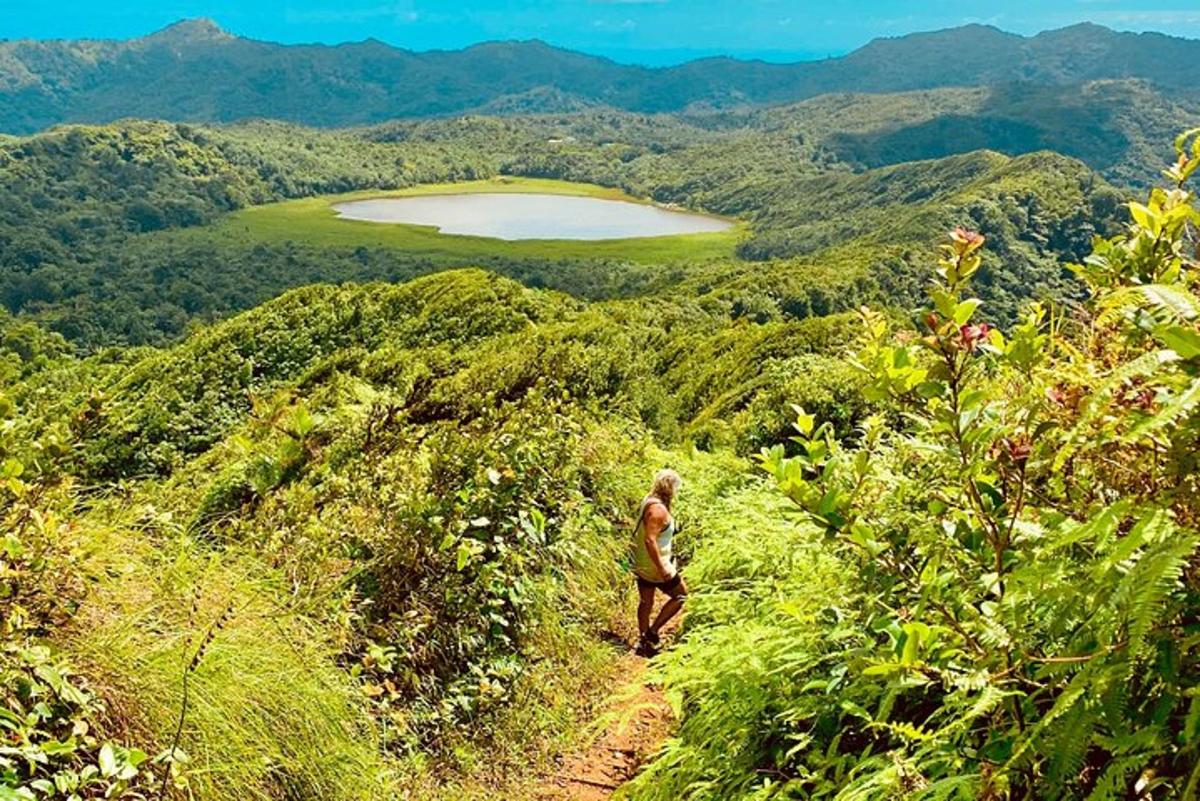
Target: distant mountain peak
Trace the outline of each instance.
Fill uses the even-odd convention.
[[[144,38],[152,40],[178,42],[204,42],[234,38],[231,34],[222,29],[215,21],[209,18],[194,18],[180,20]]]
[[[1105,34],[1106,35],[1115,33],[1113,30],[1103,25],[1089,21],[1082,21],[1071,25],[1065,26],[1058,30],[1063,30],[1088,31]]]
[[[986,32],[992,34],[996,33],[1009,34],[1009,32],[1004,31],[994,24],[978,22],[968,22],[957,27],[958,30],[972,32]],[[951,28],[948,30],[953,30],[956,28]]]
[[[1101,41],[1108,41],[1121,35],[1115,31],[1102,25],[1085,21],[1060,28],[1041,32],[1032,39],[1087,39]]]
[[[969,48],[981,45],[988,46],[1011,46],[1026,41],[1026,37],[1006,31],[994,26],[981,23],[969,23],[960,26],[928,31],[917,31],[896,36],[878,37],[848,55],[851,60],[865,56],[872,56],[881,53],[910,52],[914,46],[919,48],[948,46]]]
[[[549,52],[577,54],[576,52],[552,45],[542,40],[536,39],[517,39],[491,40],[475,43],[462,49],[465,51],[488,52]]]

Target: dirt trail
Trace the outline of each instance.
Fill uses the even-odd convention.
[[[647,661],[629,651],[623,655],[613,678],[613,693],[600,710],[600,719],[606,721],[603,730],[579,751],[564,758],[554,774],[545,778],[534,797],[538,801],[603,801],[610,798],[618,787],[630,779],[655,753],[670,733],[673,721],[672,710],[661,689],[647,682]],[[664,634],[669,635],[676,621],[671,622]]]

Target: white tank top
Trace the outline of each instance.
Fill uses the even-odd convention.
[[[659,499],[649,497],[644,500],[639,508],[639,521],[634,531],[631,546],[634,573],[647,581],[659,582],[672,579],[676,571],[672,556],[672,543],[676,528],[673,516],[669,515],[667,524],[656,538],[656,543],[664,565],[670,573],[664,577],[660,575],[645,543],[644,528],[646,509],[653,503],[662,503]]]

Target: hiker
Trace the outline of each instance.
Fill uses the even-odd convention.
[[[644,656],[652,655],[658,649],[661,628],[681,610],[687,595],[687,588],[672,558],[672,539],[679,529],[671,513],[671,505],[682,483],[680,476],[674,470],[662,469],[655,476],[650,492],[640,505],[638,522],[634,530],[631,546],[634,572],[639,592],[638,618],[639,638],[637,653]],[[652,625],[650,619],[657,589],[669,596]]]

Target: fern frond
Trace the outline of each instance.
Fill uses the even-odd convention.
[[[1122,580],[1113,595],[1117,598],[1124,596],[1128,599],[1125,611],[1128,623],[1128,652],[1135,659],[1144,648],[1147,634],[1156,624],[1170,594],[1180,586],[1180,579],[1191,555],[1196,551],[1200,538],[1195,532],[1175,530],[1169,539],[1149,549]]]
[[[1152,284],[1121,288],[1107,293],[1100,302],[1098,320],[1102,325],[1111,323],[1136,310],[1147,311],[1157,322],[1188,322],[1200,318],[1200,299],[1180,286]]]
[[[1136,379],[1148,378],[1157,374],[1162,367],[1179,360],[1178,354],[1170,350],[1159,350],[1146,353],[1122,365],[1111,373],[1096,390],[1087,403],[1080,424],[1086,424],[1093,420],[1109,406],[1118,389]]]
[[[1191,321],[1200,318],[1200,300],[1195,295],[1179,286],[1156,284],[1140,287],[1142,294],[1153,307],[1171,315],[1176,319],[1182,321]]]
[[[1075,705],[1061,719],[1052,738],[1048,764],[1046,769],[1050,787],[1062,788],[1073,780],[1079,773],[1092,740],[1099,717],[1098,710],[1086,701]]]
[[[942,779],[934,782],[912,797],[921,801],[951,801],[951,799],[961,799],[965,801],[978,798],[982,778],[977,774],[961,774]]]
[[[977,720],[989,714],[999,706],[1007,697],[1023,695],[1015,691],[1003,691],[994,685],[988,684],[979,694],[972,704],[965,711],[957,709],[949,723],[933,732],[933,740],[940,742],[948,741],[956,734],[967,731]]]
[[[1068,550],[1078,543],[1087,543],[1095,547],[1103,547],[1116,532],[1119,525],[1131,512],[1131,504],[1126,500],[1121,500],[1102,510],[1086,522],[1064,526],[1061,533],[1049,545],[1050,552],[1059,552]]]
[[[1168,537],[1173,528],[1173,521],[1165,509],[1154,509],[1142,515],[1137,522],[1091,570],[1092,580],[1099,584],[1105,584],[1113,570],[1124,570],[1123,566],[1129,560],[1144,546],[1162,541]],[[1122,583],[1114,587],[1109,599],[1110,604],[1128,584]]]
[[[1082,672],[1075,675],[1057,698],[1054,705],[1038,722],[1026,732],[1024,737],[1016,742],[1012,753],[1004,766],[1004,770],[1011,771],[1018,765],[1018,761],[1041,739],[1055,722],[1069,713],[1091,689],[1088,672]]]
[[[1126,676],[1132,663],[1127,654],[1121,654],[1118,658],[1109,662],[1107,674],[1118,677],[1118,680],[1110,681],[1100,700],[1100,710],[1103,716],[1103,721],[1109,731],[1120,731],[1127,723],[1129,682],[1121,679]]]
[[[852,771],[852,779],[844,785],[834,797],[835,801],[869,801],[873,799],[896,798],[903,797],[902,764],[881,755],[861,762]]]
[[[1200,791],[1200,759],[1197,759],[1186,784],[1180,797],[1189,800],[1196,798]]]
[[[1086,797],[1086,801],[1124,801],[1128,797],[1128,786],[1131,775],[1145,766],[1147,760],[1145,756],[1137,755],[1111,760],[1108,764],[1104,772],[1094,786],[1091,793]]]
[[[1200,689],[1192,691],[1191,699],[1183,727],[1184,741],[1196,743],[1200,741]]]
[[[902,740],[911,743],[924,743],[934,739],[936,735],[908,722],[899,722],[899,723],[883,721],[870,723],[870,728],[883,729]]]
[[[1054,469],[1059,470],[1078,449],[1079,444],[1089,435],[1088,427],[1110,407],[1118,390],[1133,379],[1153,377],[1164,366],[1180,360],[1178,354],[1170,350],[1158,350],[1149,352],[1122,365],[1111,373],[1096,390],[1085,406],[1082,415],[1055,460]]]
[[[1197,378],[1187,387],[1173,397],[1154,414],[1132,428],[1121,437],[1122,442],[1134,442],[1174,424],[1181,418],[1190,413],[1200,404],[1200,378]]]

